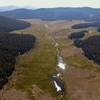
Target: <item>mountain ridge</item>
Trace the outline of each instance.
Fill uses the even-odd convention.
[[[96,20],[100,19],[99,17],[100,13],[100,8],[96,8],[84,7],[73,8],[69,7],[60,7],[56,8],[46,8],[32,9],[34,10],[30,9],[26,9],[24,8],[12,10],[8,11],[0,12],[0,15],[9,17],[13,18],[22,19],[31,19],[35,18],[45,20]]]

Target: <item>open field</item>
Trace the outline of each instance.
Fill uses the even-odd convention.
[[[27,53],[22,56],[20,56],[17,58],[16,69],[14,75],[12,75],[10,83],[8,83],[9,90],[10,89],[12,88],[19,89],[26,91],[29,91],[29,97],[31,97],[32,89],[32,85],[34,85],[36,84],[39,88],[43,89],[43,92],[42,94],[45,93],[44,91],[47,91],[47,96],[49,96],[49,92],[51,92],[53,95],[52,91],[54,91],[54,95],[56,93],[52,84],[48,78],[55,72],[56,58],[56,54],[55,49],[52,44],[50,40],[49,40],[47,36],[47,32],[44,27],[40,26],[38,26],[35,22],[35,27],[33,24],[30,28],[23,30],[22,30],[15,32],[19,34],[21,33],[26,34],[28,33],[33,35],[36,36],[36,43],[34,48]],[[41,94],[41,92],[37,96]],[[41,97],[44,98],[46,97]],[[34,21],[33,22],[34,24]],[[33,97],[34,99],[34,96]]]
[[[26,99],[27,100],[54,100],[58,99],[56,91],[52,83],[49,79],[50,76],[56,72],[56,52],[52,39],[55,39],[59,45],[62,54],[64,58],[64,60],[69,67],[64,71],[62,78],[65,84],[65,86],[66,90],[65,95],[67,98],[67,100],[100,100],[100,95],[99,97],[100,89],[100,65],[95,64],[94,62],[87,59],[83,54],[84,53],[81,49],[74,46],[73,41],[68,38],[69,34],[75,32],[79,31],[82,29],[77,30],[73,29],[71,29],[71,26],[75,24],[81,23],[84,21],[45,21],[34,19],[35,20],[31,19],[29,20],[25,20],[32,24],[32,26],[26,29],[15,31],[18,34],[30,34],[36,36],[37,40],[36,41],[35,47],[25,54],[21,56],[17,57],[16,69],[12,76],[11,75],[10,80],[3,92],[4,92],[4,95],[8,95],[11,96],[12,92],[10,91],[14,91],[14,93],[18,94],[18,93],[23,95],[23,98],[27,98]],[[92,31],[91,31],[83,38],[85,38],[99,33]],[[7,94],[5,91],[8,91]],[[8,99],[6,100],[10,100],[12,99]],[[25,100],[25,99],[21,99],[21,100]],[[25,95],[26,93],[27,97]],[[12,90],[15,89],[17,90]],[[18,92],[20,91],[21,93]],[[19,99],[14,99],[17,100]]]

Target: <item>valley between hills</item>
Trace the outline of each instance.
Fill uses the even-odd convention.
[[[62,98],[62,100],[99,100],[100,98],[99,94],[100,92],[100,85],[99,87],[100,81],[100,65],[96,63],[94,59],[89,59],[89,57],[85,54],[84,49],[81,48],[83,47],[78,47],[74,44],[77,42],[69,38],[69,35],[75,32],[77,33],[81,31],[85,31],[86,32],[84,37],[82,37],[81,41],[83,41],[93,36],[99,36],[100,34],[95,27],[90,28],[72,29],[72,26],[78,24],[87,22],[80,20],[75,20],[69,21],[65,20],[51,21],[45,21],[37,19],[27,19],[23,21],[25,21],[31,24],[30,26],[24,29],[14,31],[10,32],[10,34],[15,33],[19,35],[21,34],[34,36],[36,39],[34,45],[29,51],[25,52],[22,54],[17,56],[16,59],[15,69],[8,79],[8,83],[5,84],[2,90],[0,90],[0,100],[59,100],[60,96],[60,95],[56,90],[53,83],[50,79],[51,75],[56,74],[57,71],[56,66],[57,62],[56,57],[56,49],[54,45],[54,39],[59,45],[59,47],[65,63],[66,63],[68,67],[66,67],[62,74],[60,76],[64,84],[65,88],[64,94]]]

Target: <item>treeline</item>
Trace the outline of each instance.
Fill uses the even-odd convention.
[[[31,35],[15,34],[6,33],[2,33],[1,35],[0,33],[0,88],[2,88],[4,84],[8,82],[8,78],[12,73],[15,67],[16,59],[17,56],[24,53],[28,51],[33,47],[34,47],[35,39],[35,37]]]
[[[4,16],[0,16],[0,32],[8,32],[16,30],[25,28],[30,26],[31,24],[24,21],[14,19],[5,17]]]
[[[98,27],[97,30],[97,32],[100,32],[100,27]]]
[[[78,47],[82,48],[82,50],[84,51],[86,58],[87,56],[90,60],[94,60],[94,62],[97,62],[95,63],[100,64],[100,35],[96,35],[98,36],[92,36],[84,40],[78,40],[74,41],[74,44]]]
[[[100,27],[100,22],[92,22],[90,23],[85,23],[73,25],[72,28],[75,29],[87,28],[92,27]]]
[[[88,32],[86,31],[81,31],[79,32],[75,32],[71,33],[68,37],[71,39],[77,40],[82,38],[86,35],[84,34]]]

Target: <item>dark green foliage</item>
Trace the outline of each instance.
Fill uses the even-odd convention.
[[[30,26],[30,24],[26,22],[19,20],[9,18],[2,16],[0,16],[0,32],[8,32],[19,29],[22,29]]]
[[[69,37],[71,39],[79,39],[84,37],[86,32],[88,31],[81,31],[79,32],[75,32],[70,34]]]
[[[93,22],[89,23],[77,24],[71,27],[74,29],[76,29],[86,28],[93,27],[100,27],[100,22]]]
[[[97,31],[100,32],[100,27],[99,28],[98,26]]]
[[[84,51],[86,57],[87,56],[90,60],[94,60],[96,63],[100,64],[100,36],[98,35],[97,36],[93,36],[86,39],[85,40],[80,40],[80,41],[78,41],[76,39],[75,44],[76,46],[81,47],[83,50]],[[77,41],[77,42],[76,41]]]
[[[19,56],[17,55],[22,54],[28,51],[34,46],[35,39],[36,38],[31,35],[15,34],[2,33],[1,35],[0,33],[0,88],[2,88],[2,87],[8,80],[8,78],[12,73],[13,72],[16,61],[16,56]]]

